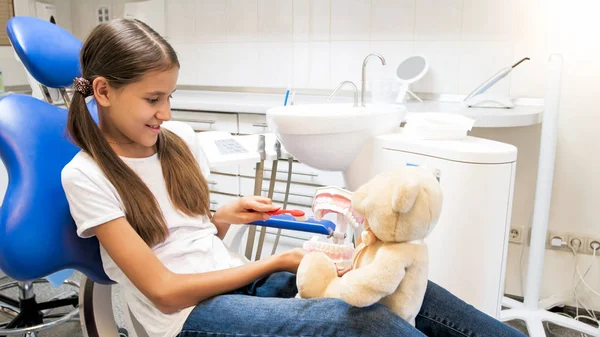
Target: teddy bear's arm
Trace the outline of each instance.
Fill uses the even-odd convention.
[[[367,265],[351,271],[344,275],[341,279],[339,284],[340,288],[340,295],[343,300],[354,306],[361,307],[368,306],[377,302],[395,291],[404,277],[406,269],[411,263],[411,255],[402,253],[401,245],[385,245],[380,247],[372,262]]]

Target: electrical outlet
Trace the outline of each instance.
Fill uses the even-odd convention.
[[[587,244],[586,238],[580,235],[573,234],[569,234],[567,237],[568,243],[575,249],[578,254],[584,254],[586,250]],[[571,251],[572,252],[571,248],[567,248]],[[576,244],[579,243],[579,246]]]
[[[546,243],[546,249],[555,250],[567,251],[572,252],[570,248],[565,244],[566,245],[556,246],[552,245],[553,238],[554,239],[560,240],[561,243],[567,243],[568,241],[568,235],[565,233],[552,232],[548,232]]]
[[[600,238],[596,237],[597,238],[589,237],[588,236],[587,240],[585,248],[586,248],[585,253],[588,254],[592,255],[594,252],[593,248],[592,247],[592,243],[596,242],[600,244]],[[600,250],[596,250],[596,256],[600,256]]]
[[[95,12],[96,22],[99,24],[106,23],[110,21],[112,15],[110,6],[108,5],[102,5],[98,6]]]
[[[509,242],[518,244],[522,244],[523,243],[524,229],[522,226],[513,226],[510,228],[509,237]]]

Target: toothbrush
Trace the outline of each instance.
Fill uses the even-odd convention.
[[[287,104],[290,91],[290,86],[287,87],[289,88],[287,88],[284,102],[284,106],[288,105]]]
[[[308,219],[304,211],[300,210],[289,210],[279,209],[277,210],[268,212],[266,213],[272,216],[288,214],[289,215],[293,216],[296,220],[300,221],[304,221]]]

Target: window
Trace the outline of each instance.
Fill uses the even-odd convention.
[[[14,7],[13,0],[0,0],[0,27],[3,29],[0,29],[0,46],[10,46],[10,44],[6,30],[7,21],[14,16]]]

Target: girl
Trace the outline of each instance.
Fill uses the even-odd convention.
[[[336,299],[296,299],[295,272],[305,252],[297,249],[248,264],[238,263],[222,241],[231,224],[245,223],[269,217],[266,212],[276,209],[269,199],[260,197],[245,197],[219,208],[212,217],[209,208],[209,192],[204,175],[209,169],[202,163],[203,154],[195,144],[193,137],[175,129],[171,131],[160,125],[170,119],[170,95],[175,89],[180,66],[175,51],[160,35],[140,21],[121,19],[95,27],[81,50],[82,77],[75,79],[76,92],[71,103],[67,125],[69,134],[81,150],[62,171],[62,181],[80,237],[98,237],[104,270],[111,279],[124,286],[128,306],[151,337],[196,336],[425,336],[523,336],[515,330],[481,313],[434,284],[430,284],[415,328],[381,305],[356,309]],[[84,101],[90,95],[97,101],[99,125],[95,124]]]

